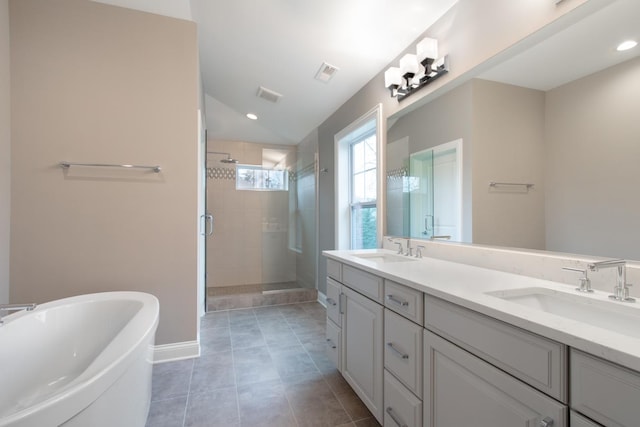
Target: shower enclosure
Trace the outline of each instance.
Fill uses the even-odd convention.
[[[206,278],[208,311],[317,300],[316,265],[317,261],[316,200],[317,164],[315,147],[302,144],[297,146],[279,146],[243,142],[209,141],[207,160],[207,213],[213,216],[213,232],[206,239]]]

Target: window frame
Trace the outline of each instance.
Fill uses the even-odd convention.
[[[385,229],[385,187],[386,183],[383,174],[385,161],[384,150],[386,139],[386,121],[383,117],[383,108],[381,103],[376,106],[346,127],[334,135],[334,205],[335,227],[334,248],[341,250],[351,249],[351,217],[350,198],[351,186],[348,179],[350,172],[349,143],[366,132],[362,129],[367,125],[375,130],[376,140],[376,236],[377,247],[381,247],[383,233]]]
[[[350,192],[349,196],[350,234],[350,245],[351,249],[365,249],[358,244],[358,238],[361,233],[356,233],[356,223],[358,219],[357,211],[374,208],[376,209],[376,223],[377,221],[377,212],[378,208],[377,197],[378,154],[376,133],[375,127],[350,141],[349,146],[349,167],[349,182]],[[356,175],[362,175],[366,188],[366,174],[371,171],[375,171],[376,179],[376,196],[373,200],[361,201],[355,201],[355,195],[356,191],[355,187],[356,181]],[[356,162],[354,150],[356,145],[361,144],[366,144],[366,141],[372,137],[376,139],[376,143],[374,144],[376,160],[373,167],[367,168],[366,153],[363,152],[363,166],[362,170],[356,171]],[[376,247],[378,243],[378,238],[376,238]]]

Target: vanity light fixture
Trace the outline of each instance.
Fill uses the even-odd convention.
[[[447,73],[449,69],[448,56],[438,57],[438,40],[426,37],[417,44],[416,49],[416,54],[407,54],[402,57],[399,62],[399,67],[391,67],[384,72],[385,87],[389,89],[392,97],[396,97],[400,101],[416,91],[430,83],[437,78]]]
[[[618,45],[616,50],[621,52],[624,51],[629,50],[637,46],[637,42],[633,40],[628,40],[623,42]]]
[[[248,113],[247,112],[246,117],[252,120],[257,120],[257,118],[258,118],[256,114],[252,113]]]

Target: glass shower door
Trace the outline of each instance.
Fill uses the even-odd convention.
[[[431,149],[415,153],[410,155],[409,168],[409,182],[410,238],[431,239],[434,235],[435,220],[434,213],[434,151]]]
[[[457,140],[415,153],[410,155],[409,168],[409,185],[410,237],[426,239],[439,239],[461,241],[462,233],[462,140]]]

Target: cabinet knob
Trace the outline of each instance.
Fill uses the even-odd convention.
[[[554,421],[553,419],[549,417],[544,417],[540,422],[539,426],[542,427],[551,427],[554,425]]]

